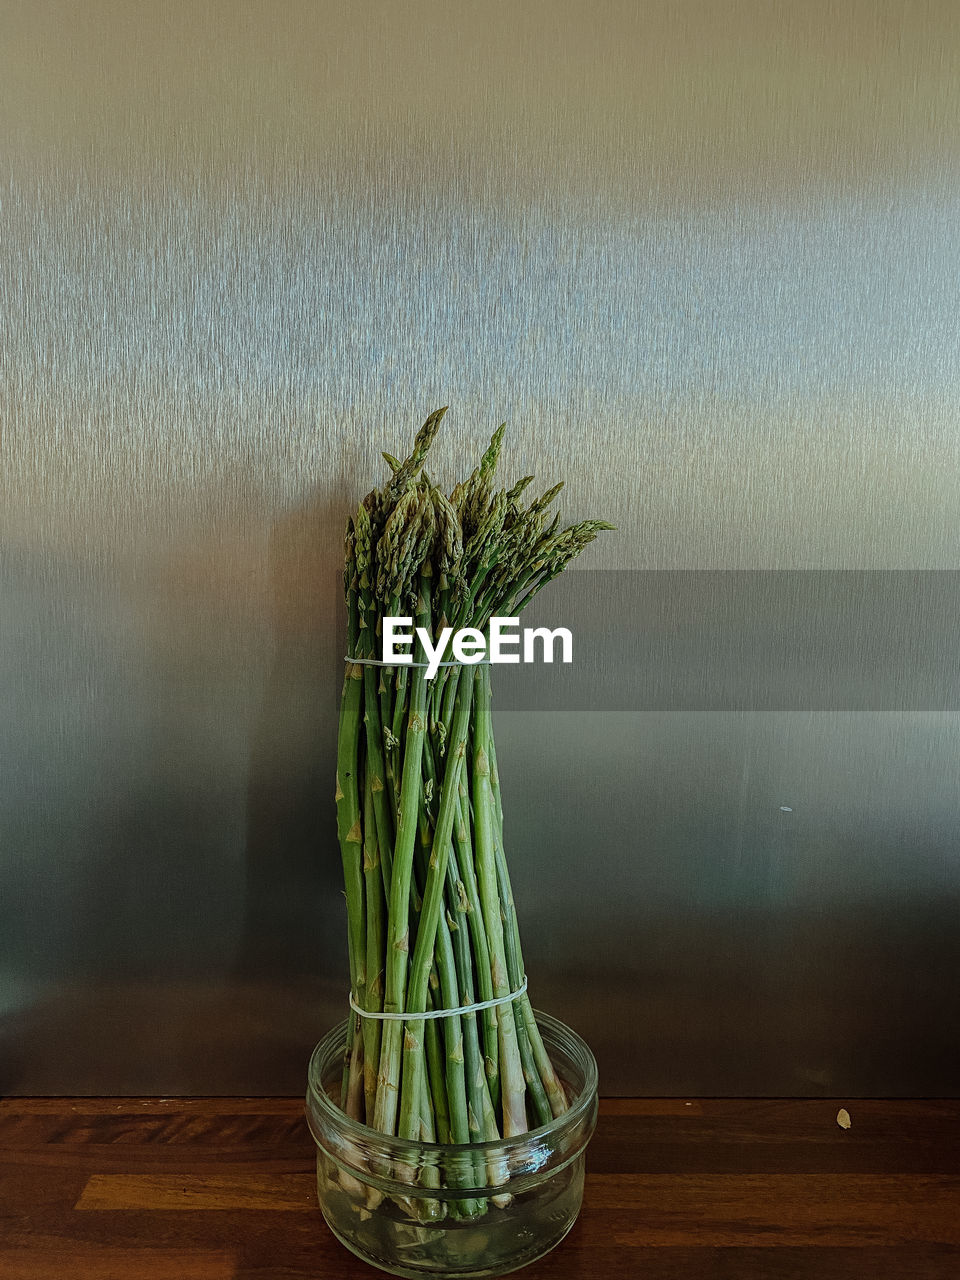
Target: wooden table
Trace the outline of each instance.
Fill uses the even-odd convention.
[[[602,1102],[599,1127],[589,1149],[587,1187],[581,1218],[559,1250],[520,1273],[529,1279],[652,1280],[960,1280],[960,1101],[608,1100]],[[315,1205],[313,1147],[297,1099],[12,1099],[0,1100],[0,1278],[11,1280],[295,1280],[301,1277],[370,1280],[379,1274],[355,1260],[330,1235]],[[853,1121],[847,1131],[836,1123],[840,1105]]]

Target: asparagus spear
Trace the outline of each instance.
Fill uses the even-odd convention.
[[[448,754],[437,823],[433,837],[419,931],[411,965],[406,1008],[411,1013],[423,1012],[426,1004],[427,978],[437,942],[437,932],[441,919],[447,863],[454,819],[455,806],[464,758],[470,710],[469,681],[463,681],[464,688],[458,693],[452,727],[451,748]],[[408,1033],[404,1057],[404,1091],[409,1096],[415,1096],[422,1067],[423,1022],[415,1020],[407,1023]],[[469,1135],[465,1093],[461,1108],[452,1108],[451,1120],[455,1142],[469,1142]],[[412,1137],[412,1121],[408,1110],[401,1123],[401,1136]],[[462,1049],[461,1045],[461,1081],[457,1091],[458,1101],[462,1088]]]
[[[475,675],[476,714],[475,724],[476,746],[473,762],[473,798],[475,821],[476,864],[491,964],[494,994],[498,998],[510,995],[498,891],[495,855],[495,803],[490,784],[489,747],[491,735],[489,670],[485,665],[479,665]],[[500,1056],[503,1070],[502,1093],[503,1136],[510,1137],[527,1131],[524,1082],[512,1003],[497,1005]]]
[[[541,1039],[528,995],[509,1000],[524,975],[519,927],[510,883],[491,714],[489,669],[445,667],[428,683],[422,665],[376,669],[384,616],[410,614],[435,637],[443,626],[486,628],[492,615],[517,614],[608,524],[588,520],[562,529],[558,515],[547,524],[560,484],[524,507],[528,476],[507,489],[493,488],[505,427],[500,425],[474,472],[447,497],[422,468],[446,409],[429,416],[403,461],[385,454],[391,473],[384,487],[367,494],[347,528],[344,577],[348,655],[365,660],[346,664],[338,733],[336,807],[346,895],[351,990],[363,1011],[407,1014],[405,1021],[350,1017],[341,1101],[350,1114],[387,1133],[460,1144],[514,1135],[563,1112],[568,1102]],[[426,1020],[416,1014],[496,998],[505,1002],[481,1012]],[[442,1211],[439,1200],[409,1200],[411,1211],[428,1218]],[[484,1213],[487,1201],[453,1202],[456,1215]],[[490,1168],[493,1182],[506,1182],[506,1168]],[[436,1184],[429,1168],[422,1177],[425,1188]]]
[[[336,800],[338,833],[341,850],[348,915],[348,941],[351,989],[359,1003],[362,999],[365,977],[362,862],[362,831],[360,817],[358,779],[360,718],[359,714],[362,668],[348,663],[345,673],[338,739]],[[351,525],[347,538],[347,558],[348,644],[355,644],[358,626],[357,617],[356,536]],[[351,1018],[350,1065],[344,1084],[344,1103],[353,1118],[359,1118],[356,1088],[350,1086],[359,1068],[353,1040],[356,1031],[355,1020]]]
[[[425,722],[426,692],[425,669],[421,666],[415,668],[411,684],[410,711],[405,740],[390,899],[384,1012],[404,1012],[409,936],[410,888],[421,784],[421,761]],[[382,1037],[380,1069],[373,1125],[383,1133],[395,1133],[400,1076],[401,1022],[388,1021]],[[428,563],[422,566],[420,576],[420,620],[427,623],[430,615],[430,573]],[[423,651],[420,645],[419,654],[422,663]]]
[[[383,997],[383,932],[384,894],[381,876],[380,851],[373,802],[373,783],[375,775],[371,773],[368,757],[363,786],[364,801],[363,812],[364,831],[363,852],[363,872],[365,887],[366,917],[366,975],[364,1008],[369,1011],[380,1011]],[[377,1066],[380,1054],[381,1022],[375,1019],[361,1019],[364,1043],[364,1086],[365,1116],[373,1116],[377,1084]]]

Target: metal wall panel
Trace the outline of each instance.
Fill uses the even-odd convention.
[[[300,1092],[310,1046],[346,1008],[345,925],[331,795],[342,642],[337,569],[345,513],[432,408],[450,403],[436,470],[449,480],[501,420],[510,423],[504,468],[566,478],[565,513],[607,517],[620,528],[583,557],[590,569],[951,569],[960,551],[960,279],[960,28],[950,1],[549,3],[145,3],[0,0],[0,384],[2,569],[0,771],[0,1090],[13,1093]],[[955,1094],[960,1027],[942,988],[960,959],[956,714],[909,708],[889,711],[500,711],[497,726],[513,864],[535,1003],[574,1023],[597,1048],[604,1092]]]

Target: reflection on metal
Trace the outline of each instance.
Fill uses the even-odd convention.
[[[0,535],[2,539],[0,782],[0,1092],[300,1092],[310,1045],[344,1011],[345,933],[330,793],[342,640],[336,577],[346,510],[431,409],[450,403],[435,471],[444,480],[506,419],[505,469],[566,478],[566,514],[604,516],[621,529],[583,559],[602,569],[955,569],[960,555],[957,130],[960,125],[960,31],[951,5],[930,5],[921,24],[905,1],[777,6],[577,1],[463,8],[406,0],[372,14],[347,3],[250,3],[239,26],[231,3],[154,6],[95,0],[79,12],[23,6],[0,41]],[[959,958],[956,764],[960,716],[925,704],[863,703],[853,686],[844,710],[668,710],[499,711],[505,802],[534,1002],[577,1026],[597,1049],[605,1092],[922,1094],[955,1093],[958,1036],[937,995]],[[614,576],[610,617],[631,617],[630,575]]]

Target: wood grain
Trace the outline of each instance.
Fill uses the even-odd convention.
[[[0,1274],[6,1280],[36,1280],[40,1276],[62,1276],[77,1280],[176,1280],[231,1280],[236,1275],[237,1263],[236,1255],[228,1252],[160,1250],[141,1248],[80,1247],[75,1243],[52,1242],[43,1250],[42,1267],[35,1248],[0,1249]]]
[[[208,1210],[212,1209],[288,1211],[313,1211],[316,1207],[316,1182],[314,1174],[282,1174],[268,1175],[247,1173],[228,1175],[206,1174],[117,1174],[95,1175],[88,1179],[75,1207],[81,1210]]]
[[[602,1102],[598,1131],[590,1146],[583,1214],[557,1252],[524,1272],[532,1280],[634,1280],[865,1280],[955,1280],[960,1273],[960,1101],[613,1099]],[[329,1234],[315,1202],[313,1147],[299,1099],[0,1099],[0,1275],[6,1280],[129,1280],[295,1280],[325,1276],[357,1280],[377,1274],[347,1253]],[[850,1131],[835,1123],[841,1104],[851,1113]]]

